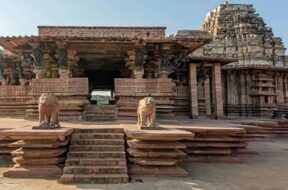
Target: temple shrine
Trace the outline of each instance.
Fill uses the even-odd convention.
[[[227,1],[208,13],[201,30],[179,30],[173,35],[168,36],[164,27],[48,26],[38,26],[38,36],[0,37],[0,117],[4,126],[0,126],[0,156],[7,156],[14,164],[9,163],[2,177],[55,179],[64,184],[100,183],[105,184],[115,183],[142,182],[142,177],[188,177],[191,173],[190,167],[195,167],[198,162],[207,163],[245,163],[248,156],[259,166],[267,166],[268,154],[274,153],[272,158],[284,156],[280,141],[276,141],[277,150],[272,149],[272,138],[276,139],[288,134],[288,91],[287,58],[282,39],[274,36],[272,30],[256,12],[252,5],[238,4],[231,4]],[[257,117],[271,117],[273,113],[277,120],[257,119]],[[280,163],[278,158],[269,170],[276,171],[275,166]],[[251,167],[254,163],[249,161],[244,168]],[[265,147],[257,149],[263,139]],[[266,158],[261,163],[261,152]],[[241,168],[237,166],[236,170],[242,174]],[[39,118],[39,124],[31,120]],[[250,147],[255,140],[258,145]],[[199,118],[206,118],[197,121],[193,120]],[[262,175],[263,169],[257,171]],[[219,169],[229,168],[234,166],[223,167]],[[212,175],[214,183],[216,175]],[[186,178],[185,183],[191,185]],[[238,118],[232,120],[227,117]],[[240,117],[254,117],[249,119]],[[195,173],[193,168],[193,181]]]
[[[128,119],[136,117],[136,110],[138,102],[143,97],[150,96],[155,98],[157,102],[157,112],[160,118],[198,118],[199,115],[212,116],[216,118],[223,118],[221,75],[221,66],[233,61],[233,59],[196,57],[190,54],[212,40],[208,32],[200,31],[179,30],[174,36],[165,37],[165,27],[71,27],[39,26],[39,35],[27,37],[1,37],[0,44],[14,55],[1,58],[1,106],[5,108],[4,114],[15,113],[32,119],[37,111],[35,106],[37,99],[42,92],[54,92],[60,100],[62,119],[97,119],[101,120]],[[91,96],[97,92],[108,94],[109,100],[103,106],[92,100]]]
[[[37,117],[36,102],[42,92],[54,92],[60,100],[62,120],[103,120],[132,119],[136,117],[136,110],[138,102],[141,98],[149,96],[154,97],[157,103],[157,117],[165,119],[171,118],[176,119],[188,118],[209,117],[218,119],[224,116],[233,117],[241,117],[260,116],[271,117],[272,112],[286,109],[288,84],[286,73],[287,69],[285,51],[282,39],[274,36],[271,28],[267,27],[264,21],[256,12],[252,5],[232,4],[226,3],[209,12],[201,30],[180,30],[174,35],[166,36],[165,27],[88,27],[66,26],[38,26],[38,36],[0,37],[0,44],[8,53],[0,58],[0,112],[2,116],[17,116],[32,119]]]

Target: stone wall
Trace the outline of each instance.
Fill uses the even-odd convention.
[[[79,37],[97,37],[101,38],[110,37],[120,38],[118,37],[127,38],[145,38],[143,39],[149,38],[156,39],[165,38],[165,31],[166,27],[74,27],[66,26],[68,27],[58,26],[38,26],[39,36],[56,36]]]
[[[88,103],[88,96],[89,92],[88,79],[86,78],[77,78],[61,79],[33,79],[30,84],[25,86],[21,85],[17,85],[11,86],[0,85],[0,116],[10,116],[14,117],[15,113],[23,118],[24,117],[31,119],[37,119],[38,117],[37,105],[39,96],[44,92],[52,92],[56,95],[59,102],[60,108],[60,120],[82,120],[82,113],[84,105]]]

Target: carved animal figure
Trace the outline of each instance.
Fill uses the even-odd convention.
[[[137,115],[138,119],[137,126],[141,128],[144,127],[155,127],[156,125],[156,104],[155,99],[154,99],[151,97],[145,97],[139,101],[139,103],[137,111]]]
[[[38,102],[39,120],[39,126],[35,126],[34,129],[52,129],[60,127],[58,119],[59,109],[58,101],[56,97],[53,93],[42,93],[40,97]]]

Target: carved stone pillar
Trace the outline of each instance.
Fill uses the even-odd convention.
[[[197,83],[197,65],[193,63],[190,63],[189,68],[189,74],[190,82],[189,80],[190,90],[190,103],[191,103],[190,107],[191,115],[192,119],[197,119],[199,114],[198,113],[198,95],[197,88],[198,90]]]
[[[208,79],[204,81],[204,88],[205,100],[206,114],[207,116],[211,116],[211,101],[210,97],[211,99],[210,92],[210,79]]]
[[[283,80],[284,77],[282,76],[284,76],[283,73],[277,73],[276,76],[277,92],[277,105],[283,105],[285,101],[284,98]]]
[[[143,47],[136,47],[135,50],[135,63],[133,73],[134,73],[134,77],[137,79],[142,79],[144,74],[143,61],[144,63],[144,51]]]
[[[60,78],[70,78],[70,75],[68,61],[68,55],[67,44],[59,43],[58,44],[57,55],[59,67],[59,74]]]
[[[44,65],[43,62],[43,46],[40,44],[32,44],[32,51],[34,59],[34,63],[33,64],[34,68],[33,72],[36,74],[36,78],[44,78],[45,74],[45,73],[43,66]]]
[[[215,113],[215,117],[216,119],[220,119],[223,118],[224,115],[223,110],[223,103],[222,90],[221,73],[221,65],[219,64],[215,64],[213,67],[213,74],[212,78],[214,82],[213,86],[214,90],[213,89],[214,97],[214,101]]]
[[[169,66],[169,52],[170,46],[166,44],[167,45],[163,45],[160,50],[161,62],[161,78],[168,78],[169,73],[170,75]]]
[[[6,80],[3,75],[3,73],[4,71],[2,66],[0,64],[0,79],[1,85],[4,85],[2,86],[6,85]]]

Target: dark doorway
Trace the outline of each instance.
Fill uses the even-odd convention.
[[[114,90],[114,79],[116,78],[120,78],[120,71],[114,70],[87,70],[85,73],[89,80],[89,83],[90,91],[97,89],[101,89],[102,90],[107,89]]]

